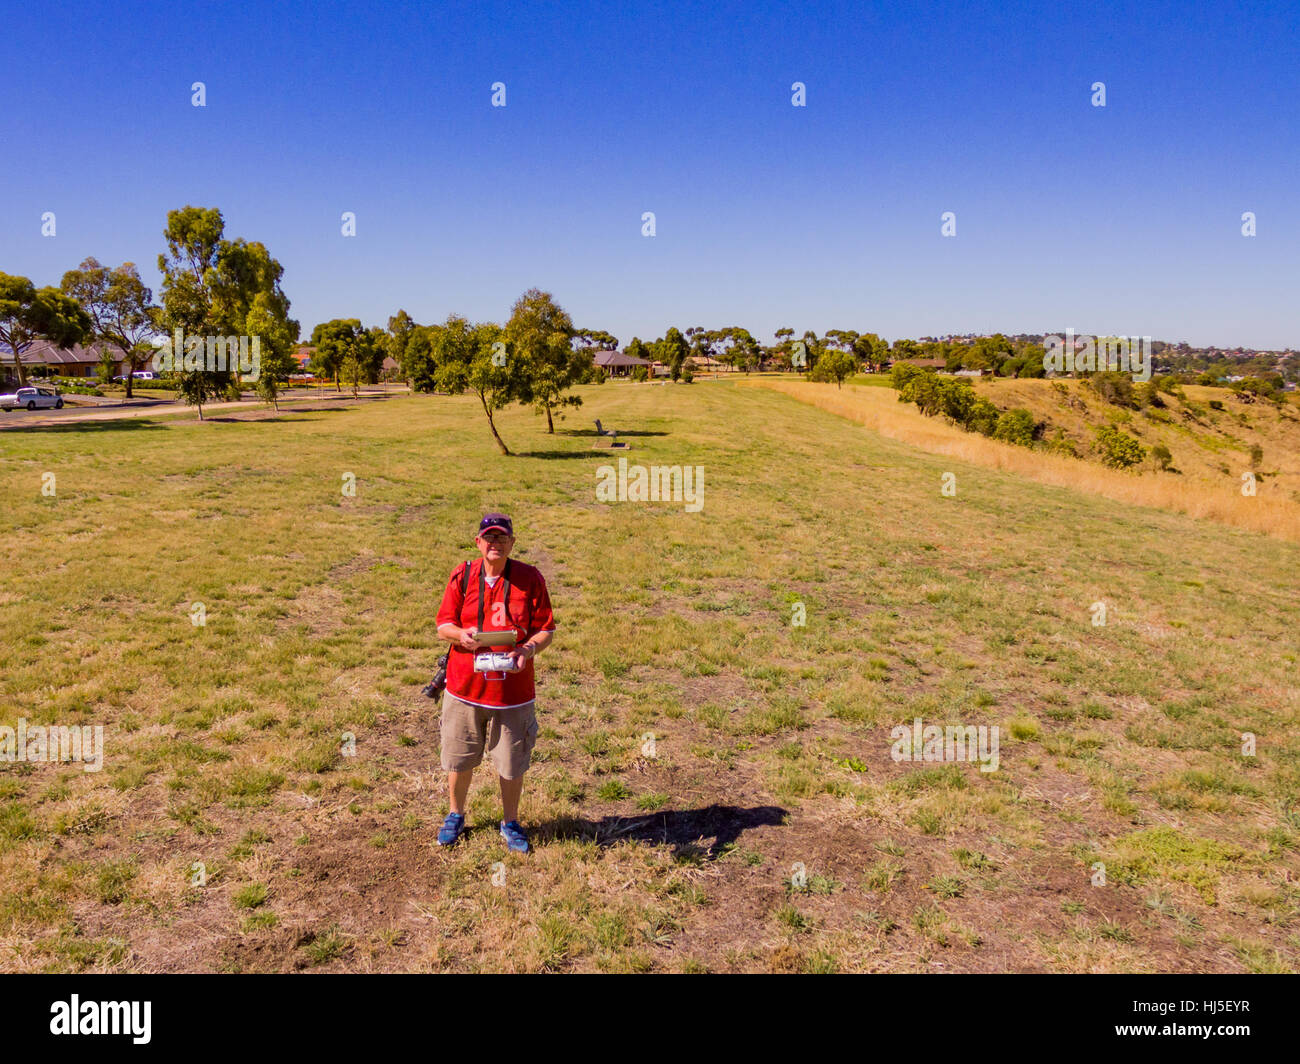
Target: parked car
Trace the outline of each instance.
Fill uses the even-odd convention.
[[[0,395],[0,409],[7,411],[22,408],[33,410],[40,408],[62,408],[64,404],[62,397],[50,390],[42,388],[26,387],[18,389],[15,393]]]

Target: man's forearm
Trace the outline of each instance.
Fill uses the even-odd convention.
[[[534,656],[551,644],[554,634],[554,630],[547,630],[536,633],[522,645],[533,649],[529,652]]]

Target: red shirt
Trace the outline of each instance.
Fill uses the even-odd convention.
[[[512,560],[507,563],[510,585],[508,605],[503,600],[505,580],[499,576],[492,586],[484,585],[483,631],[516,630],[516,647],[540,631],[553,631],[555,626],[546,583],[540,571],[534,567]],[[529,659],[518,672],[482,673],[473,670],[474,653],[452,644],[447,669],[447,692],[469,704],[498,709],[512,708],[532,702],[535,696],[533,659]],[[437,614],[437,625],[455,624],[463,628],[478,627],[479,575],[484,561],[476,559],[459,565],[452,571]],[[460,593],[462,570],[467,564],[470,568],[464,596]],[[505,651],[509,647],[489,649]]]

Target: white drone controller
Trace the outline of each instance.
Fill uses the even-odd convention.
[[[474,657],[474,671],[486,673],[495,672],[516,672],[513,656],[509,653],[492,651],[479,653]]]

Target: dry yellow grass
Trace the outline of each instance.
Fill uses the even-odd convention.
[[[1012,472],[1046,484],[1069,487],[1130,504],[1155,507],[1300,542],[1300,504],[1271,492],[1262,482],[1255,497],[1242,496],[1238,480],[1214,483],[1198,478],[1120,472],[1092,462],[1006,444],[964,430],[942,419],[923,416],[913,405],[900,403],[893,388],[847,386],[839,390],[832,384],[764,379],[744,382],[745,386],[767,387],[853,421],[881,435],[939,454],[986,467]]]

